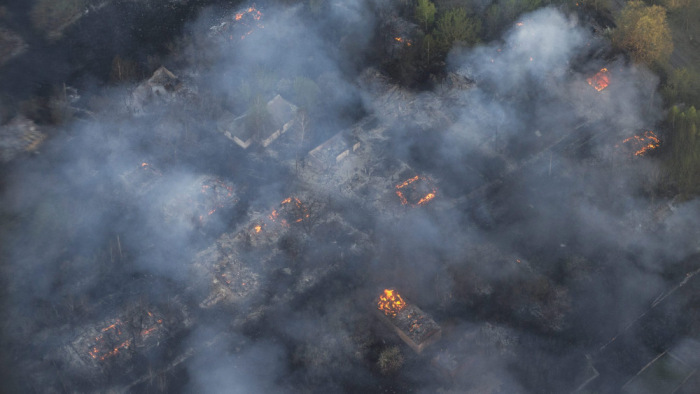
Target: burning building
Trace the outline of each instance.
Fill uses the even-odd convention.
[[[622,141],[622,146],[628,147],[634,156],[643,156],[653,150],[657,148],[662,144],[660,140],[653,131],[646,131],[641,135],[636,135],[627,138]],[[620,147],[619,143],[616,147]]]
[[[418,206],[427,204],[430,201],[435,198],[437,194],[437,190],[433,183],[429,178],[416,175],[395,186],[395,191],[400,200],[402,205]]]
[[[185,306],[175,299],[171,299],[167,305],[136,301],[110,317],[77,330],[77,336],[56,351],[50,358],[56,358],[67,367],[66,374],[83,379],[92,384],[102,384],[101,380],[133,378],[134,366],[150,363],[150,354],[162,347],[168,346],[171,340],[183,334],[193,323]]]
[[[396,290],[392,289],[385,289],[375,301],[376,308],[375,312],[383,322],[397,333],[399,337],[415,351],[419,354],[427,347],[439,340],[441,336],[441,328],[432,318],[415,305],[406,302]]]
[[[607,68],[602,68],[601,70],[591,77],[587,78],[588,84],[595,88],[597,91],[601,91],[608,87],[610,81],[610,77],[609,72]]]

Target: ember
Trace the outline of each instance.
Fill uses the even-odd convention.
[[[628,138],[622,141],[623,144],[630,144],[635,149],[634,156],[642,156],[648,152],[657,148],[660,146],[660,140],[653,131],[647,131],[641,136],[636,135]]]
[[[424,205],[436,197],[437,190],[436,189],[428,178],[422,177],[417,175],[396,186],[396,193],[401,201],[402,205],[407,205],[409,204],[413,206]]]
[[[264,24],[260,23],[263,14],[253,5],[244,10],[236,13],[235,13],[232,18],[217,25],[210,28],[212,35],[219,35],[228,38],[228,40],[233,40],[234,36],[241,34],[240,39],[242,40],[253,32],[257,28],[264,28]]]
[[[609,84],[609,77],[607,68],[603,68],[593,76],[587,79],[587,82],[592,86],[598,91],[601,91],[606,88]]]
[[[398,42],[398,43],[405,44],[405,45],[410,47],[412,45],[412,41],[407,39],[405,39],[402,37],[394,37],[394,40]]]
[[[383,294],[379,296],[378,307],[379,310],[383,311],[385,315],[394,317],[407,305],[400,295],[393,290],[385,289]]]
[[[117,319],[111,324],[99,330],[100,334],[95,337],[94,341],[88,345],[88,354],[92,359],[102,361],[117,355],[125,349],[129,349],[133,343],[138,342],[153,334],[162,328],[163,319],[155,317],[151,312],[147,312],[147,315],[140,319],[142,329],[138,331],[138,335],[133,334],[129,329],[129,325],[123,323],[121,319]]]
[[[284,226],[288,226],[290,222],[295,223],[301,222],[305,219],[310,217],[307,207],[296,197],[288,197],[280,203],[280,208],[273,210],[268,217],[271,221],[282,224]],[[255,231],[259,232],[256,225]]]
[[[395,290],[387,289],[377,298],[377,314],[381,320],[396,332],[402,340],[419,353],[426,347],[437,341],[441,336],[441,328],[431,317],[415,305],[405,302]]]

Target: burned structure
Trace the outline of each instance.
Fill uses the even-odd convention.
[[[405,301],[396,290],[390,289],[386,289],[378,297],[375,302],[376,307],[375,314],[389,327],[408,345],[417,353],[421,353],[425,348],[438,341],[441,337],[441,328],[432,318],[415,305]]]
[[[217,123],[217,130],[245,150],[254,142],[265,148],[295,125],[297,107],[277,94],[265,105],[264,113],[254,113],[248,112],[240,116],[235,116],[229,112],[224,114]],[[252,118],[261,118],[256,120]]]

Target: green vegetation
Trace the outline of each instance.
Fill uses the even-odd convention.
[[[502,33],[504,29],[508,28],[524,13],[533,11],[543,6],[542,0],[525,0],[521,1],[515,0],[499,0],[494,2],[486,9],[484,18],[486,27],[486,38],[491,39],[498,37]]]
[[[663,63],[667,62],[673,50],[673,43],[670,29],[666,19],[666,10],[660,6],[646,6],[642,1],[635,0],[627,2],[617,19],[617,28],[613,34],[613,43],[620,48],[628,51],[635,61],[648,64]]]
[[[45,33],[50,34],[56,33],[63,26],[71,21],[75,17],[79,15],[83,10],[85,5],[85,0],[38,0],[32,8],[30,12],[30,18],[35,28]]]
[[[435,18],[436,9],[435,4],[428,0],[419,0],[415,8],[415,18],[418,23],[422,26],[423,30],[427,32],[429,28],[434,24]]]
[[[662,91],[669,103],[684,103],[688,105],[698,105],[700,102],[700,73],[696,70],[683,67],[672,70]]]
[[[679,189],[680,195],[687,196],[695,195],[700,193],[700,136],[698,136],[698,126],[700,122],[697,111],[695,107],[691,107],[684,111],[680,111],[679,107],[673,106],[669,112],[669,117],[668,121],[672,132],[669,141],[670,154],[667,163],[673,180]]]
[[[447,52],[455,44],[471,46],[479,41],[479,33],[481,29],[481,23],[478,19],[468,17],[465,9],[461,8],[457,8],[443,13],[437,20],[434,36],[436,41],[436,46],[444,52]]]

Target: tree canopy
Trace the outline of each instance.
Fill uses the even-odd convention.
[[[436,27],[434,36],[437,45],[442,51],[447,51],[456,43],[464,45],[473,45],[479,41],[479,32],[481,29],[481,23],[478,19],[468,17],[465,9],[461,8],[457,8],[448,11],[441,15],[436,22]]]
[[[671,126],[670,145],[670,154],[668,162],[672,176],[681,193],[686,196],[700,194],[700,136],[698,136],[698,123],[700,123],[700,118],[695,107],[691,107],[682,112],[675,105],[669,112],[669,122]]]
[[[423,27],[423,30],[427,32],[434,22],[435,18],[436,9],[435,4],[428,0],[418,0],[414,13],[416,21]]]
[[[664,62],[668,60],[673,50],[673,43],[671,33],[666,18],[666,10],[660,6],[646,6],[642,1],[632,0],[624,7],[617,19],[617,28],[613,35],[613,42],[619,47],[628,51],[636,61],[649,64],[657,62]]]

